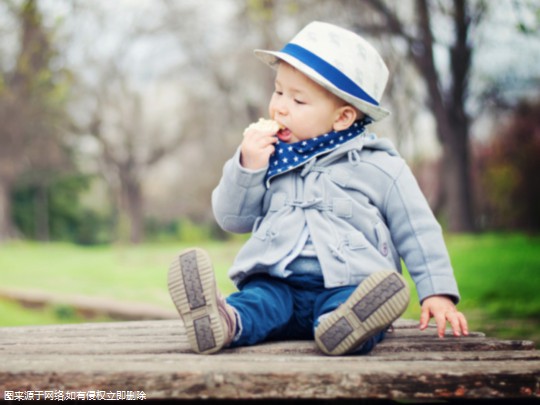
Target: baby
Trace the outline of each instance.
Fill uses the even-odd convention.
[[[229,272],[239,291],[224,299],[217,289],[210,259],[202,249],[189,249],[180,253],[169,269],[169,288],[171,296],[183,320],[191,347],[197,353],[214,353],[225,347],[252,345],[271,340],[314,339],[320,350],[327,355],[366,354],[384,339],[385,331],[405,310],[409,301],[409,288],[400,273],[402,259],[414,281],[422,307],[420,328],[425,329],[431,317],[435,318],[439,336],[443,338],[448,321],[455,336],[468,334],[466,318],[454,307],[460,297],[440,227],[433,215],[409,168],[388,140],[380,139],[366,130],[367,125],[390,114],[379,105],[388,77],[388,70],[377,51],[357,34],[331,24],[314,22],[305,27],[279,52],[256,50],[256,55],[276,70],[275,89],[269,104],[270,120],[261,120],[244,130],[243,140],[235,155],[225,165],[220,183],[212,194],[212,205],[217,222],[226,231],[242,233],[251,232],[251,236],[239,252]]]

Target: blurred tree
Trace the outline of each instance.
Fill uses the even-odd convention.
[[[20,31],[16,61],[10,69],[0,73],[0,146],[0,240],[6,240],[17,235],[12,216],[11,196],[14,185],[22,174],[29,172],[33,173],[32,179],[38,190],[35,203],[38,238],[46,240],[49,234],[48,203],[46,190],[52,177],[59,172],[70,167],[70,160],[61,138],[63,133],[59,128],[66,118],[64,111],[67,87],[67,77],[62,69],[55,66],[53,62],[55,53],[50,34],[43,23],[41,13],[35,0],[26,0],[20,3],[7,3],[7,8],[16,19]]]
[[[469,136],[470,130],[470,118],[465,108],[468,95],[470,71],[473,51],[471,33],[479,23],[486,9],[486,4],[482,1],[457,0],[438,2],[426,0],[414,0],[415,12],[412,20],[404,20],[397,11],[397,5],[384,0],[361,0],[362,5],[369,4],[380,16],[379,21],[360,24],[357,29],[384,35],[397,36],[407,43],[406,56],[412,61],[419,71],[427,89],[426,105],[435,117],[438,137],[443,149],[442,192],[442,201],[445,205],[448,229],[455,232],[475,230],[471,197]],[[445,17],[451,26],[453,37],[447,45],[437,42],[433,32],[434,21]],[[447,47],[450,80],[444,80],[444,73],[437,65],[435,59],[436,47]]]
[[[536,177],[540,171],[540,100],[535,101],[522,101],[510,116],[505,119],[498,119],[502,123],[496,132],[493,140],[485,146],[479,148],[476,165],[482,188],[478,196],[480,211],[484,220],[483,226],[489,229],[519,229],[531,231],[540,231],[540,184]]]
[[[74,102],[85,114],[75,111],[72,129],[81,142],[90,137],[97,145],[94,155],[99,172],[109,188],[114,215],[116,241],[139,243],[145,238],[145,198],[144,183],[150,171],[164,159],[177,151],[187,138],[183,121],[189,113],[189,108],[177,96],[183,89],[171,86],[164,77],[158,76],[149,81],[141,79],[148,71],[149,60],[143,60],[143,66],[139,65],[141,55],[148,43],[157,44],[163,31],[159,26],[160,21],[152,25],[153,15],[148,12],[141,18],[127,13],[119,18],[131,20],[129,24],[117,26],[116,37],[107,39],[111,54],[103,57],[96,48],[88,47],[95,52],[88,52],[82,66],[92,66],[92,74],[88,77],[81,77],[76,85],[80,95]],[[99,5],[91,5],[77,10],[96,26],[101,28],[116,21]],[[188,8],[181,19],[187,18]],[[153,11],[162,10],[161,5]],[[95,38],[84,38],[88,40],[95,41]]]
[[[105,74],[97,91],[95,107],[87,127],[79,132],[92,136],[99,144],[99,158],[102,164],[103,175],[113,194],[113,202],[115,206],[117,230],[117,237],[123,241],[128,240],[134,244],[144,241],[144,204],[143,181],[146,172],[168,155],[175,152],[185,139],[177,126],[172,137],[166,138],[171,134],[162,122],[151,122],[145,112],[143,95],[129,86],[126,75],[114,66]]]

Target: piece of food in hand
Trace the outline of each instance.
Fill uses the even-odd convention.
[[[273,134],[275,134],[279,140],[286,143],[290,141],[292,137],[292,132],[287,128],[282,125],[275,120],[269,119],[260,118],[257,122],[249,125],[244,132],[244,135],[248,130],[252,129]]]
[[[276,121],[269,119],[260,118],[257,122],[250,124],[246,129],[246,131],[250,129],[272,133],[277,133],[281,128],[281,127]]]

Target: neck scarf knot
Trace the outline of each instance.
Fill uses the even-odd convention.
[[[333,151],[346,142],[364,133],[365,129],[372,121],[368,116],[355,122],[352,126],[345,130],[339,131],[332,131],[313,138],[289,144],[278,141],[275,146],[275,152],[270,156],[269,165],[265,178],[265,185],[268,189],[271,179],[302,166],[313,158]]]

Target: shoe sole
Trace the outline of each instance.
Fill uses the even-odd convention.
[[[347,300],[347,301],[323,319],[316,329],[315,334],[315,339],[318,346],[323,352],[329,355],[340,355],[353,352],[360,344],[387,327],[401,315],[407,307],[409,302],[409,288],[402,276],[393,271],[376,272],[365,279]]]
[[[225,340],[225,335],[217,305],[216,294],[216,286],[213,269],[210,258],[206,252],[200,249],[189,249],[180,253],[176,259],[171,264],[168,274],[168,288],[172,299],[185,325],[186,334],[191,347],[196,353],[209,354],[217,352],[223,347]]]

